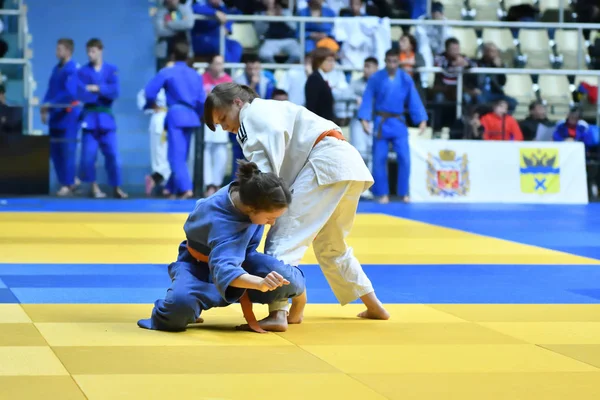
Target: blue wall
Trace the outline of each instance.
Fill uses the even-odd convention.
[[[118,126],[120,154],[122,158],[125,189],[133,193],[141,193],[143,189],[143,178],[149,171],[149,139],[147,131],[148,125],[147,117],[137,110],[136,101],[137,93],[153,75],[155,70],[154,45],[155,38],[153,33],[151,19],[148,12],[149,3],[145,0],[26,0],[28,8],[28,21],[33,40],[30,46],[33,50],[33,64],[34,78],[37,83],[35,94],[41,101],[46,90],[51,70],[56,63],[55,52],[56,40],[61,37],[71,37],[75,42],[75,60],[81,64],[87,63],[85,48],[86,41],[93,37],[101,38],[105,45],[104,56],[106,61],[117,65],[120,69],[121,97],[117,101],[114,108]],[[98,156],[98,183],[106,183],[103,165],[104,159]],[[34,128],[47,132],[47,127],[41,124],[38,109],[34,116]]]

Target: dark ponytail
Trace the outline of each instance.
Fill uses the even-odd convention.
[[[237,181],[239,185],[239,195],[242,203],[258,211],[272,211],[288,207],[291,202],[291,193],[283,180],[272,173],[264,173],[260,171],[255,163],[238,160]]]

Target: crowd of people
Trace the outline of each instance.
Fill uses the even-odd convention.
[[[424,19],[446,20],[442,2],[433,1],[429,15],[426,12],[426,1],[323,0],[296,1],[295,10],[290,10],[286,0],[241,1],[241,2],[219,0],[163,0],[152,18],[158,42],[156,42],[157,71],[174,69],[178,63],[193,60],[209,63],[200,77],[201,94],[206,97],[218,83],[234,82],[247,85],[265,99],[285,100],[306,107],[315,114],[348,128],[350,140],[359,151],[376,179],[372,190],[362,194],[381,203],[389,202],[387,163],[390,146],[398,157],[397,197],[409,202],[410,158],[408,149],[408,126],[418,126],[422,132],[428,125],[437,137],[448,128],[450,139],[482,140],[582,140],[589,150],[589,158],[597,146],[597,127],[584,122],[578,107],[573,107],[563,121],[550,122],[543,100],[529,104],[529,116],[518,122],[513,116],[519,101],[503,92],[508,77],[502,74],[464,74],[462,91],[457,90],[458,76],[472,67],[505,68],[500,49],[494,43],[482,43],[480,59],[473,59],[461,51],[461,44],[448,25],[421,25],[417,22]],[[77,190],[80,181],[92,183],[92,197],[104,197],[105,195],[96,184],[92,166],[98,148],[106,155],[110,183],[117,198],[128,197],[120,187],[118,154],[115,141],[97,132],[114,132],[114,119],[109,109],[118,94],[105,94],[101,85],[87,84],[95,65],[101,65],[101,43],[88,43],[90,66],[77,71],[69,66],[70,55],[61,57],[61,45],[68,54],[69,42],[59,42],[60,68],[54,73],[45,102],[63,104],[62,108],[45,108],[50,111],[50,134],[64,141],[54,141],[53,160],[61,184],[59,195],[70,195]],[[138,93],[138,107],[151,115],[151,172],[146,179],[146,193],[149,195],[188,198],[193,195],[189,173],[183,171],[190,154],[190,131],[178,136],[172,128],[182,122],[166,121],[168,106],[164,92],[164,81],[156,83],[154,96],[149,96],[149,85]],[[218,127],[213,133],[200,122],[186,123],[184,128],[204,129],[204,193],[208,197],[235,175],[236,160],[244,157],[235,134]],[[335,22],[305,23],[304,49],[299,39],[298,23],[285,21],[252,23],[260,41],[254,53],[232,38],[233,25],[227,15],[242,13],[285,17],[286,15],[338,17]],[[83,123],[84,150],[79,175],[75,173],[72,129],[67,120],[77,116],[79,107],[68,107],[73,101],[81,105],[81,112],[90,120]],[[406,26],[398,41],[391,40],[389,21],[386,17],[415,19],[414,33]],[[74,74],[80,78],[77,89],[57,88],[64,84],[64,74]],[[264,69],[262,63],[294,64],[285,73]],[[223,67],[228,62],[245,62],[245,69],[239,75]],[[219,55],[220,31],[223,26],[228,34],[225,41],[225,55]],[[418,70],[418,67],[439,66],[443,71],[432,75]],[[456,116],[457,93],[462,92],[463,117]],[[110,72],[103,68],[94,72],[106,75],[106,84],[119,85],[110,81]],[[173,186],[173,170],[187,182]],[[196,77],[189,75],[189,87],[196,87]],[[89,50],[99,49],[100,64]],[[201,99],[190,98],[192,110]],[[54,97],[52,89],[69,96]],[[346,69],[362,69],[362,73],[352,73]]]

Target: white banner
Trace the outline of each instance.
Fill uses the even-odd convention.
[[[588,204],[587,181],[584,144],[576,142],[537,142],[438,140],[417,140],[410,141],[411,156],[410,197],[413,202],[514,203],[583,204]]]

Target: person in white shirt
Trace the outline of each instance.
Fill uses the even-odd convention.
[[[292,203],[288,210],[269,231],[265,246],[265,252],[290,265],[299,265],[306,251],[311,244],[323,272],[339,302],[343,305],[350,303],[360,298],[367,307],[358,317],[376,319],[389,319],[389,314],[378,299],[371,283],[346,240],[353,226],[360,195],[373,184],[373,178],[357,150],[345,140],[339,127],[331,121],[322,118],[302,107],[286,101],[263,100],[248,86],[231,83],[225,83],[215,87],[205,102],[204,118],[208,127],[213,130],[217,124],[226,130],[237,133],[237,138],[247,160],[256,163],[262,172],[273,172],[289,185],[293,195]],[[268,317],[260,322],[264,330],[286,331],[288,323],[301,323],[306,295],[295,297],[286,320],[287,302],[270,304]]]
[[[415,37],[418,44],[418,51],[421,55],[425,63],[425,67],[430,68],[434,66],[434,58],[445,51],[445,41],[452,37],[452,28],[447,25],[422,25],[417,22],[415,32]],[[444,7],[441,2],[435,1],[431,7],[431,16],[423,15],[418,20],[436,20],[441,21],[446,20],[444,13]],[[421,80],[423,87],[427,86],[429,72],[421,73]]]

